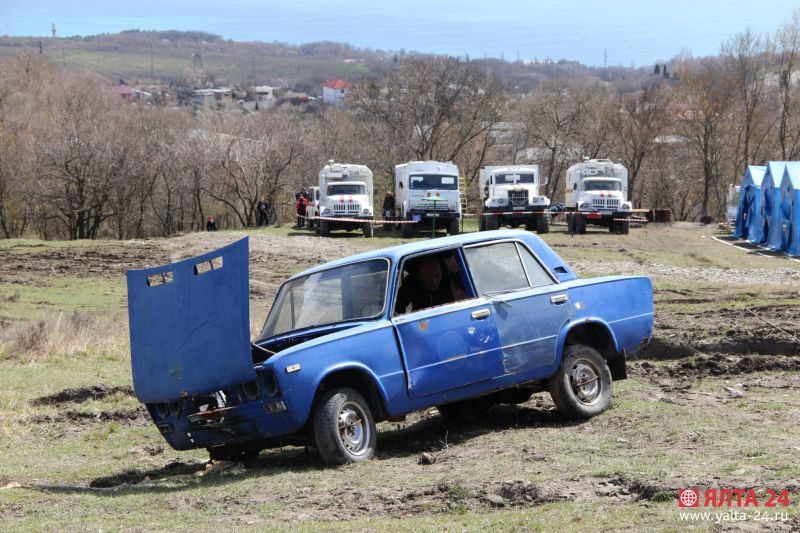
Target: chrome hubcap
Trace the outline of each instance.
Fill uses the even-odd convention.
[[[600,372],[593,364],[585,360],[579,360],[574,363],[571,369],[570,375],[570,379],[572,390],[577,399],[585,404],[590,405],[598,401],[601,393],[601,389]]]
[[[367,446],[370,437],[364,414],[359,406],[351,402],[346,402],[342,407],[339,413],[338,420],[339,437],[342,444],[352,455],[361,455],[367,450]]]

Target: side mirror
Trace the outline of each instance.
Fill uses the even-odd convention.
[[[573,186],[573,190],[577,190],[577,183],[574,183]]]
[[[489,188],[490,187],[486,186],[484,188],[484,195],[485,199],[488,199],[489,195]]]
[[[401,189],[405,188],[404,187],[402,180],[400,183],[399,181],[399,188]]]
[[[544,179],[544,185],[548,185],[549,183],[549,176],[545,176]]]

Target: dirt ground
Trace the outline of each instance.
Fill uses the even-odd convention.
[[[630,523],[581,522],[583,505],[620,507],[614,512],[667,517],[669,529],[682,526],[675,516],[677,491],[680,487],[737,487],[791,491],[793,508],[789,518],[769,524],[770,530],[799,530],[800,471],[795,460],[800,449],[800,264],[769,257],[757,257],[711,240],[712,230],[694,225],[676,225],[633,235],[629,240],[595,231],[581,241],[562,234],[544,237],[582,275],[642,274],[652,277],[655,286],[656,320],[652,345],[629,361],[629,379],[617,387],[612,411],[580,424],[562,419],[547,395],[537,395],[521,406],[495,406],[486,417],[458,423],[443,420],[434,409],[412,414],[403,421],[381,423],[376,462],[328,471],[310,450],[289,448],[265,452],[250,464],[208,463],[201,456],[174,453],[160,440],[145,410],[136,403],[127,381],[48,389],[49,393],[29,396],[24,412],[10,415],[14,423],[33,428],[32,432],[91,432],[112,422],[149,437],[128,443],[129,455],[104,472],[65,481],[57,477],[27,476],[0,468],[0,485],[19,481],[45,493],[132,494],[138,497],[148,491],[166,491],[181,495],[172,506],[179,513],[198,504],[191,491],[206,479],[240,489],[220,493],[216,504],[230,510],[237,526],[261,528],[291,521],[308,524],[325,524],[379,517],[390,519],[512,513],[565,508],[575,517],[565,524],[572,529],[627,529]],[[157,241],[112,243],[55,249],[24,243],[0,250],[0,284],[46,286],[60,277],[122,279],[127,268],[151,266],[196,255],[239,239],[244,233],[228,232],[217,234],[198,234]],[[382,245],[387,241],[258,233],[250,235],[251,301],[268,301],[286,277],[304,268]],[[21,501],[4,501],[0,494],[0,518],[21,520],[28,511]],[[734,526],[759,530],[763,524],[748,523]],[[255,509],[269,509],[269,517],[259,514]],[[728,529],[730,524],[710,525],[715,529]]]

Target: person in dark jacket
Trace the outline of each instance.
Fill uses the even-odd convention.
[[[391,219],[394,215],[395,203],[395,199],[393,195],[390,191],[386,191],[384,199],[382,208],[383,216],[387,219]]]
[[[258,217],[258,226],[268,226],[268,214],[269,204],[262,195],[257,205]]]
[[[297,216],[297,228],[304,228],[305,224],[305,218],[308,201],[306,197],[300,194],[297,199],[296,206]]]
[[[206,226],[206,230],[210,232],[213,231],[217,231],[218,228],[215,220],[214,217],[209,215],[207,219]]]
[[[416,272],[404,280],[398,292],[395,310],[396,315],[405,313],[409,303],[412,311],[419,310],[452,302],[454,300],[450,282],[446,267],[440,259],[434,256],[426,256],[417,267]]]

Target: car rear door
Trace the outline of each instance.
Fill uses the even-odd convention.
[[[503,374],[513,374],[534,371],[538,368],[545,369],[555,362],[557,350],[557,340],[560,332],[572,317],[572,307],[569,301],[569,296],[523,243],[518,241],[500,241],[467,247],[464,251],[467,264],[477,291],[495,297],[492,310],[503,352]]]
[[[135,393],[141,402],[168,402],[187,396],[210,393],[255,379],[249,337],[248,242],[247,237],[228,246],[200,256],[159,267],[128,271],[127,277],[132,369]]]

